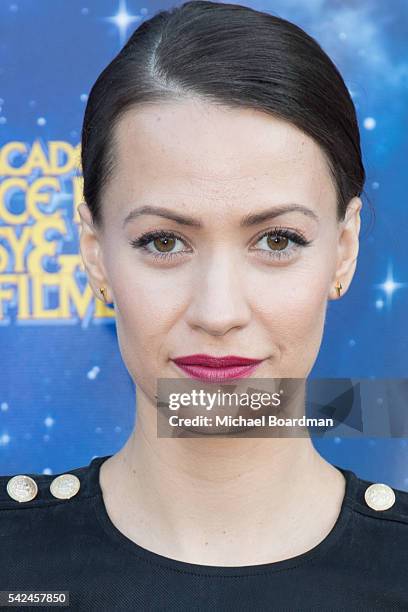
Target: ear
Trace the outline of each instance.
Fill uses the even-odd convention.
[[[362,207],[362,200],[358,197],[353,197],[350,201],[347,207],[345,218],[339,225],[339,235],[337,251],[337,262],[335,274],[330,291],[330,299],[339,299],[335,288],[335,284],[338,279],[341,283],[342,287],[341,296],[344,295],[350,285],[355,272],[359,247],[359,235],[361,222],[360,215],[360,211]]]
[[[88,276],[88,279],[94,294],[98,299],[103,300],[100,290],[100,286],[105,286],[109,295],[110,289],[107,283],[107,276],[105,268],[103,264],[102,253],[100,238],[100,232],[94,225],[91,213],[88,207],[85,203],[80,203],[77,208],[80,219],[80,237],[79,239],[81,256]]]

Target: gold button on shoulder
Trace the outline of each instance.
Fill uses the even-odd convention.
[[[60,475],[53,479],[50,486],[50,490],[53,496],[60,499],[68,499],[76,495],[80,488],[80,481],[78,477],[72,474],[67,473]]]
[[[7,483],[7,492],[10,497],[15,500],[19,502],[25,502],[30,501],[35,498],[38,492],[38,487],[35,481],[30,477],[26,475],[17,475],[9,479]]]
[[[379,511],[387,510],[393,506],[396,500],[395,494],[392,488],[386,484],[380,483],[374,483],[367,488],[365,492],[365,500],[368,506],[373,509]]]

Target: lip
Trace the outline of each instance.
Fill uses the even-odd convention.
[[[190,355],[182,356],[172,360],[179,365],[197,365],[215,368],[220,368],[234,366],[244,366],[257,364],[264,360],[260,359],[253,359],[232,355],[216,357],[206,354],[194,354]]]
[[[191,377],[204,381],[215,382],[223,381],[228,379],[241,378],[247,376],[253,372],[264,359],[253,359],[232,355],[220,357],[216,357],[204,354],[195,354],[176,358],[172,360],[178,367]]]

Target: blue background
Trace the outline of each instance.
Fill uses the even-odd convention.
[[[408,209],[405,182],[408,145],[408,38],[408,3],[404,0],[351,1],[343,0],[266,0],[244,4],[289,19],[315,37],[339,68],[355,102],[361,130],[363,153],[367,174],[366,193],[375,211],[374,218],[364,197],[360,250],[357,271],[349,291],[341,300],[329,303],[323,343],[311,377],[407,378],[408,366],[408,263],[407,259]],[[0,401],[0,474],[33,472],[56,473],[89,463],[93,456],[115,453],[125,443],[134,423],[134,390],[118,350],[115,327],[111,320],[85,322],[74,318],[68,323],[51,322],[20,325],[10,316],[0,327],[1,346]],[[99,73],[116,54],[137,25],[158,11],[182,2],[98,0],[23,0],[0,3],[0,146],[14,139],[25,142],[63,140],[76,145],[79,141],[86,96]],[[330,462],[354,470],[359,476],[408,490],[408,444],[405,438],[360,440],[340,439],[315,440],[316,447]],[[127,29],[120,28],[112,18],[122,10],[134,17]],[[78,249],[77,236],[73,237],[72,249]]]

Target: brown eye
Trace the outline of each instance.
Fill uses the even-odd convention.
[[[154,246],[156,247],[158,251],[163,252],[167,252],[171,251],[174,247],[175,243],[175,239],[174,238],[162,237],[158,237],[160,238],[155,238],[153,241]],[[164,246],[164,248],[163,249],[160,247]]]
[[[177,243],[180,243],[179,247],[185,244],[184,239],[178,235],[172,232],[158,230],[156,231],[148,232],[137,238],[129,241],[130,245],[134,248],[140,249],[150,256],[159,260],[169,259],[171,258],[181,256],[186,252],[181,247],[176,251]]]
[[[267,243],[268,245],[272,250],[277,251],[284,250],[288,245],[289,240],[286,236],[280,235],[269,235],[267,238]]]

